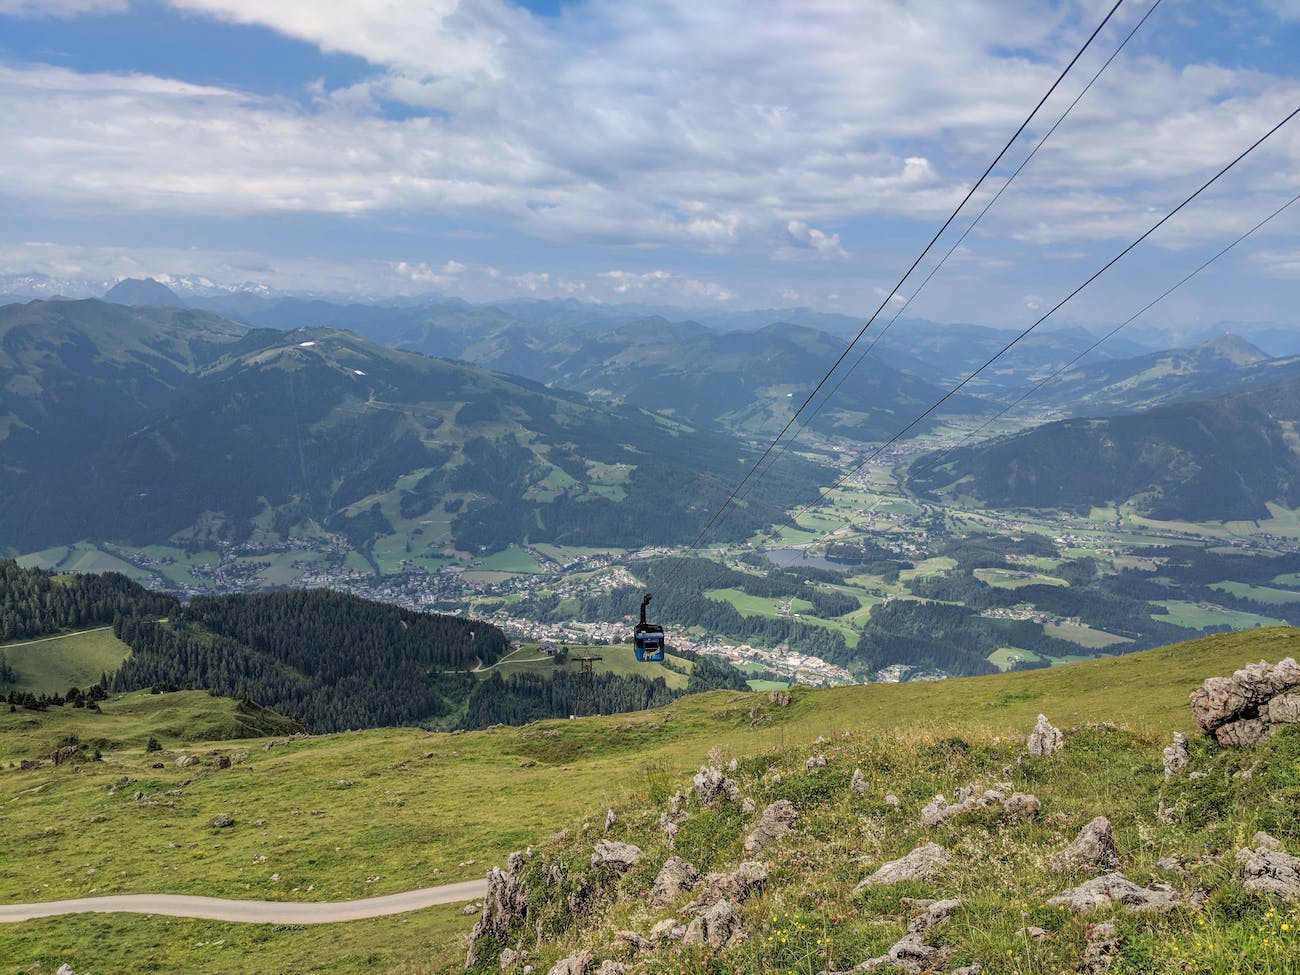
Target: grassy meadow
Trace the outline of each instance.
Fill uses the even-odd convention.
[[[1078,758],[1115,766],[1071,781],[1063,771],[1048,778],[1069,819],[1051,830],[1050,843],[1112,804],[1126,810],[1125,841],[1138,844],[1142,828],[1135,801],[1150,805],[1151,786],[1135,791],[1128,775],[1159,768],[1159,750],[1174,729],[1195,733],[1186,695],[1204,679],[1261,658],[1273,660],[1300,650],[1300,631],[1282,628],[1212,637],[1195,643],[1046,670],[940,682],[795,690],[790,707],[775,707],[760,693],[715,692],[681,700],[659,711],[450,735],[398,728],[303,738],[266,748],[262,739],[230,740],[241,722],[235,703],[199,692],[121,695],[104,702],[102,714],[68,708],[0,713],[0,893],[4,902],[20,902],[122,892],[167,892],[307,901],[348,899],[479,877],[512,850],[542,843],[565,826],[579,836],[613,807],[633,824],[709,757],[735,756],[751,770],[796,767],[817,739],[850,740],[875,762],[871,788],[897,792],[909,817],[935,791],[950,791],[1018,749],[1040,710],[1062,728],[1114,721],[1120,738],[1096,737]],[[328,930],[229,926],[139,917],[55,919],[0,927],[0,972],[52,972],[61,964],[126,972],[198,967],[207,972],[450,972],[461,964],[456,940],[471,924],[457,910],[442,908],[378,921],[350,923],[332,937]],[[809,805],[809,833],[872,852],[911,841],[873,806],[851,807],[841,781],[821,806]],[[758,910],[810,912],[815,902],[798,891],[815,889],[841,910],[852,902],[847,848],[833,866],[820,846],[802,874],[782,860],[777,873],[795,887]],[[18,761],[46,756],[71,735],[100,749],[104,759],[21,770]],[[1003,938],[1007,905],[986,901],[969,937]],[[960,738],[962,760],[951,766],[918,760]],[[746,971],[789,970],[786,962],[764,954]],[[855,914],[898,911],[874,895]],[[211,829],[207,820],[224,811],[237,820],[231,829]],[[1141,838],[1143,857],[1176,844]],[[994,859],[997,832],[973,842]],[[230,769],[211,766],[214,752],[236,759]],[[198,754],[202,764],[179,769],[177,757]],[[1236,812],[1251,819],[1274,814],[1264,807]],[[727,856],[736,841],[732,835],[711,856]],[[794,777],[787,797],[803,803]],[[145,751],[152,734],[163,751]],[[852,769],[841,761],[835,781]]]

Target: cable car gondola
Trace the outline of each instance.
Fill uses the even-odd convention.
[[[634,647],[636,658],[639,662],[649,662],[662,661],[664,657],[664,644],[665,638],[663,626],[646,622],[646,608],[651,599],[651,594],[646,593],[640,607],[640,621],[634,629]]]

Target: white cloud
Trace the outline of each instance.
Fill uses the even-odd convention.
[[[623,270],[613,270],[600,273],[599,277],[607,281],[616,295],[626,298],[639,297],[652,297],[662,300],[684,299],[689,300],[705,299],[718,302],[726,302],[735,298],[735,294],[721,284],[680,276],[665,270],[655,270],[647,272],[635,272]]]
[[[1006,7],[968,0],[936,8],[894,0],[855,4],[832,0],[775,0],[760,10],[738,0],[587,1],[566,6],[560,18],[541,19],[504,0],[168,0],[178,10],[241,24],[254,24],[373,64],[371,76],[340,89],[305,83],[302,101],[142,75],[84,74],[40,65],[0,68],[0,103],[9,133],[0,166],[5,191],[51,210],[235,215],[269,211],[486,217],[540,239],[639,249],[680,248],[710,254],[745,248],[782,258],[846,259],[852,223],[882,216],[935,220],[946,215],[1101,13],[1093,0]],[[991,214],[987,226],[1039,244],[1124,236],[1209,165],[1226,160],[1300,98],[1300,82],[1254,71],[1128,54],[1119,59]],[[1300,167],[1300,122],[1263,154],[1271,173],[1242,195],[1277,185]],[[97,9],[116,0],[49,0],[52,9]],[[379,106],[395,100],[410,109],[394,119]],[[36,8],[26,0],[0,0],[0,10]]]
[[[793,247],[785,247],[779,253],[785,256],[794,257],[809,253],[821,259],[846,259],[849,255],[841,245],[839,234],[829,234],[800,220],[790,220],[786,226],[786,238]]]

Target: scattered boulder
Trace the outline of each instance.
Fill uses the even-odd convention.
[[[471,903],[466,905],[461,911],[462,915],[469,916],[477,914],[480,908],[477,903]]]
[[[85,754],[80,745],[68,745],[59,748],[52,753],[51,757],[55,766],[59,766],[68,762],[81,760],[85,758]]]
[[[1170,781],[1182,773],[1189,763],[1190,758],[1187,735],[1175,731],[1171,745],[1164,747],[1163,754],[1164,775],[1166,781]]]
[[[687,929],[674,918],[667,918],[656,923],[650,930],[649,937],[655,941],[667,939],[681,939]]]
[[[948,851],[942,846],[931,842],[915,849],[902,858],[887,862],[858,884],[852,893],[856,894],[868,887],[880,885],[890,885],[915,880],[933,880],[944,872],[949,865]]]
[[[1272,734],[1279,726],[1300,722],[1300,665],[1288,656],[1274,665],[1261,660],[1237,671],[1230,677],[1211,677],[1189,696],[1194,717],[1200,727],[1212,734],[1220,745],[1239,747],[1253,744]]]
[[[1049,861],[1050,870],[1063,873],[1088,871],[1092,872],[1113,870],[1119,864],[1119,856],[1110,821],[1105,816],[1098,816],[1085,826],[1070,845],[1054,854]]]
[[[748,935],[744,928],[740,909],[730,901],[724,899],[705,910],[688,925],[682,939],[684,945],[703,944],[716,951],[722,951],[747,939]]]
[[[218,770],[222,770],[230,768],[232,763],[229,757],[225,755],[216,755],[211,762],[211,768]]]
[[[503,949],[499,957],[499,967],[502,972],[506,971],[514,966],[520,958],[519,952],[514,949],[508,947]]]
[[[192,755],[182,755],[175,760],[176,767],[180,768],[184,768],[199,764],[200,759],[196,756]]]
[[[1085,946],[1081,956],[1082,970],[1088,973],[1099,973],[1108,970],[1117,957],[1120,945],[1118,931],[1114,923],[1108,921],[1090,925],[1087,932]]]
[[[739,801],[741,797],[739,786],[719,769],[711,766],[702,766],[693,778],[694,788],[701,801],[706,804],[712,804],[724,796],[731,801]]]
[[[616,937],[630,945],[638,951],[649,951],[653,949],[654,945],[654,941],[647,937],[637,932],[628,930],[620,930],[615,933]]]
[[[1027,742],[1028,751],[1032,755],[1042,757],[1049,757],[1063,748],[1064,744],[1064,734],[1058,729],[1052,726],[1045,715],[1039,713],[1035,727],[1029,736]]]
[[[755,861],[744,861],[733,873],[710,873],[703,878],[700,892],[691,906],[697,911],[714,905],[723,900],[729,900],[737,904],[741,903],[752,893],[766,882],[769,876],[767,867],[763,864]]]
[[[611,807],[606,813],[604,829],[607,832],[614,826],[617,821],[617,815]]]
[[[208,826],[214,828],[228,828],[235,826],[235,820],[233,816],[227,813],[219,813],[210,818],[207,823]]]
[[[1240,849],[1235,857],[1236,875],[1244,889],[1254,892],[1271,894],[1292,901],[1300,901],[1300,858],[1287,853],[1283,850],[1279,841],[1265,833],[1258,832],[1252,840],[1253,847]]]
[[[68,963],[63,963],[56,972],[55,975],[77,975]]]
[[[620,873],[624,872],[632,867],[641,859],[643,852],[639,847],[626,843],[611,841],[602,841],[596,845],[591,858],[591,866],[596,867],[610,867]]]
[[[657,906],[666,906],[674,902],[690,890],[700,876],[693,864],[673,855],[666,861],[656,877],[649,895],[650,904]]]
[[[928,828],[934,828],[956,817],[978,812],[999,812],[1007,819],[1025,819],[1035,817],[1041,809],[1040,801],[1031,794],[1015,792],[1011,783],[995,783],[993,788],[980,792],[974,784],[958,790],[956,803],[950,804],[942,794],[936,796],[921,810],[921,824]]]
[[[850,781],[850,791],[856,795],[862,795],[866,793],[867,789],[867,784],[860,768],[855,768]]]
[[[1167,884],[1154,884],[1149,887],[1141,887],[1124,877],[1122,873],[1114,872],[1092,879],[1047,900],[1049,906],[1063,906],[1078,913],[1118,906],[1124,906],[1140,912],[1164,913],[1188,905],[1189,901]]]
[[[768,695],[768,702],[779,707],[788,707],[791,702],[791,698],[789,692],[778,690],[771,690]]]
[[[494,866],[487,876],[488,886],[481,913],[469,935],[466,967],[472,967],[478,959],[476,948],[480,939],[503,937],[516,922],[521,919],[528,906],[530,896],[521,879],[513,872],[504,872]]]
[[[794,832],[798,814],[790,800],[777,800],[768,806],[763,812],[758,823],[745,839],[744,848],[745,853],[750,855],[758,853],[774,843]]]
[[[930,945],[927,940],[930,931],[949,917],[962,906],[959,898],[946,900],[913,902],[924,911],[914,919],[901,939],[892,946],[886,954],[869,959],[858,964],[850,972],[871,971],[882,968],[892,967],[914,975],[935,970],[944,960],[952,949]],[[849,975],[848,971],[837,973],[822,973],[822,975]],[[979,971],[979,966],[971,966],[975,971]]]
[[[897,796],[892,793],[888,793],[884,796],[883,800],[886,805],[893,807],[898,807],[901,805],[901,801]]]
[[[549,969],[547,975],[586,975],[587,969],[591,962],[591,955],[589,951],[584,950],[559,961]]]
[[[808,758],[804,766],[808,770],[825,767],[827,765],[827,761],[824,755],[818,754]]]
[[[596,971],[596,975],[623,975],[628,971],[628,966],[622,963],[611,960],[605,960]]]

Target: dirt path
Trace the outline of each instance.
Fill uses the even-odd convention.
[[[326,903],[301,903],[223,899],[199,896],[142,894],[118,895],[29,904],[0,905],[0,923],[25,921],[31,919],[81,913],[131,913],[191,918],[240,923],[309,924],[341,922],[404,913],[435,905],[455,903],[483,898],[487,888],[487,880],[473,880],[361,900]]]
[[[111,625],[56,635],[18,643],[12,643],[0,645],[0,650],[4,650],[63,639],[80,635],[112,629]]]

